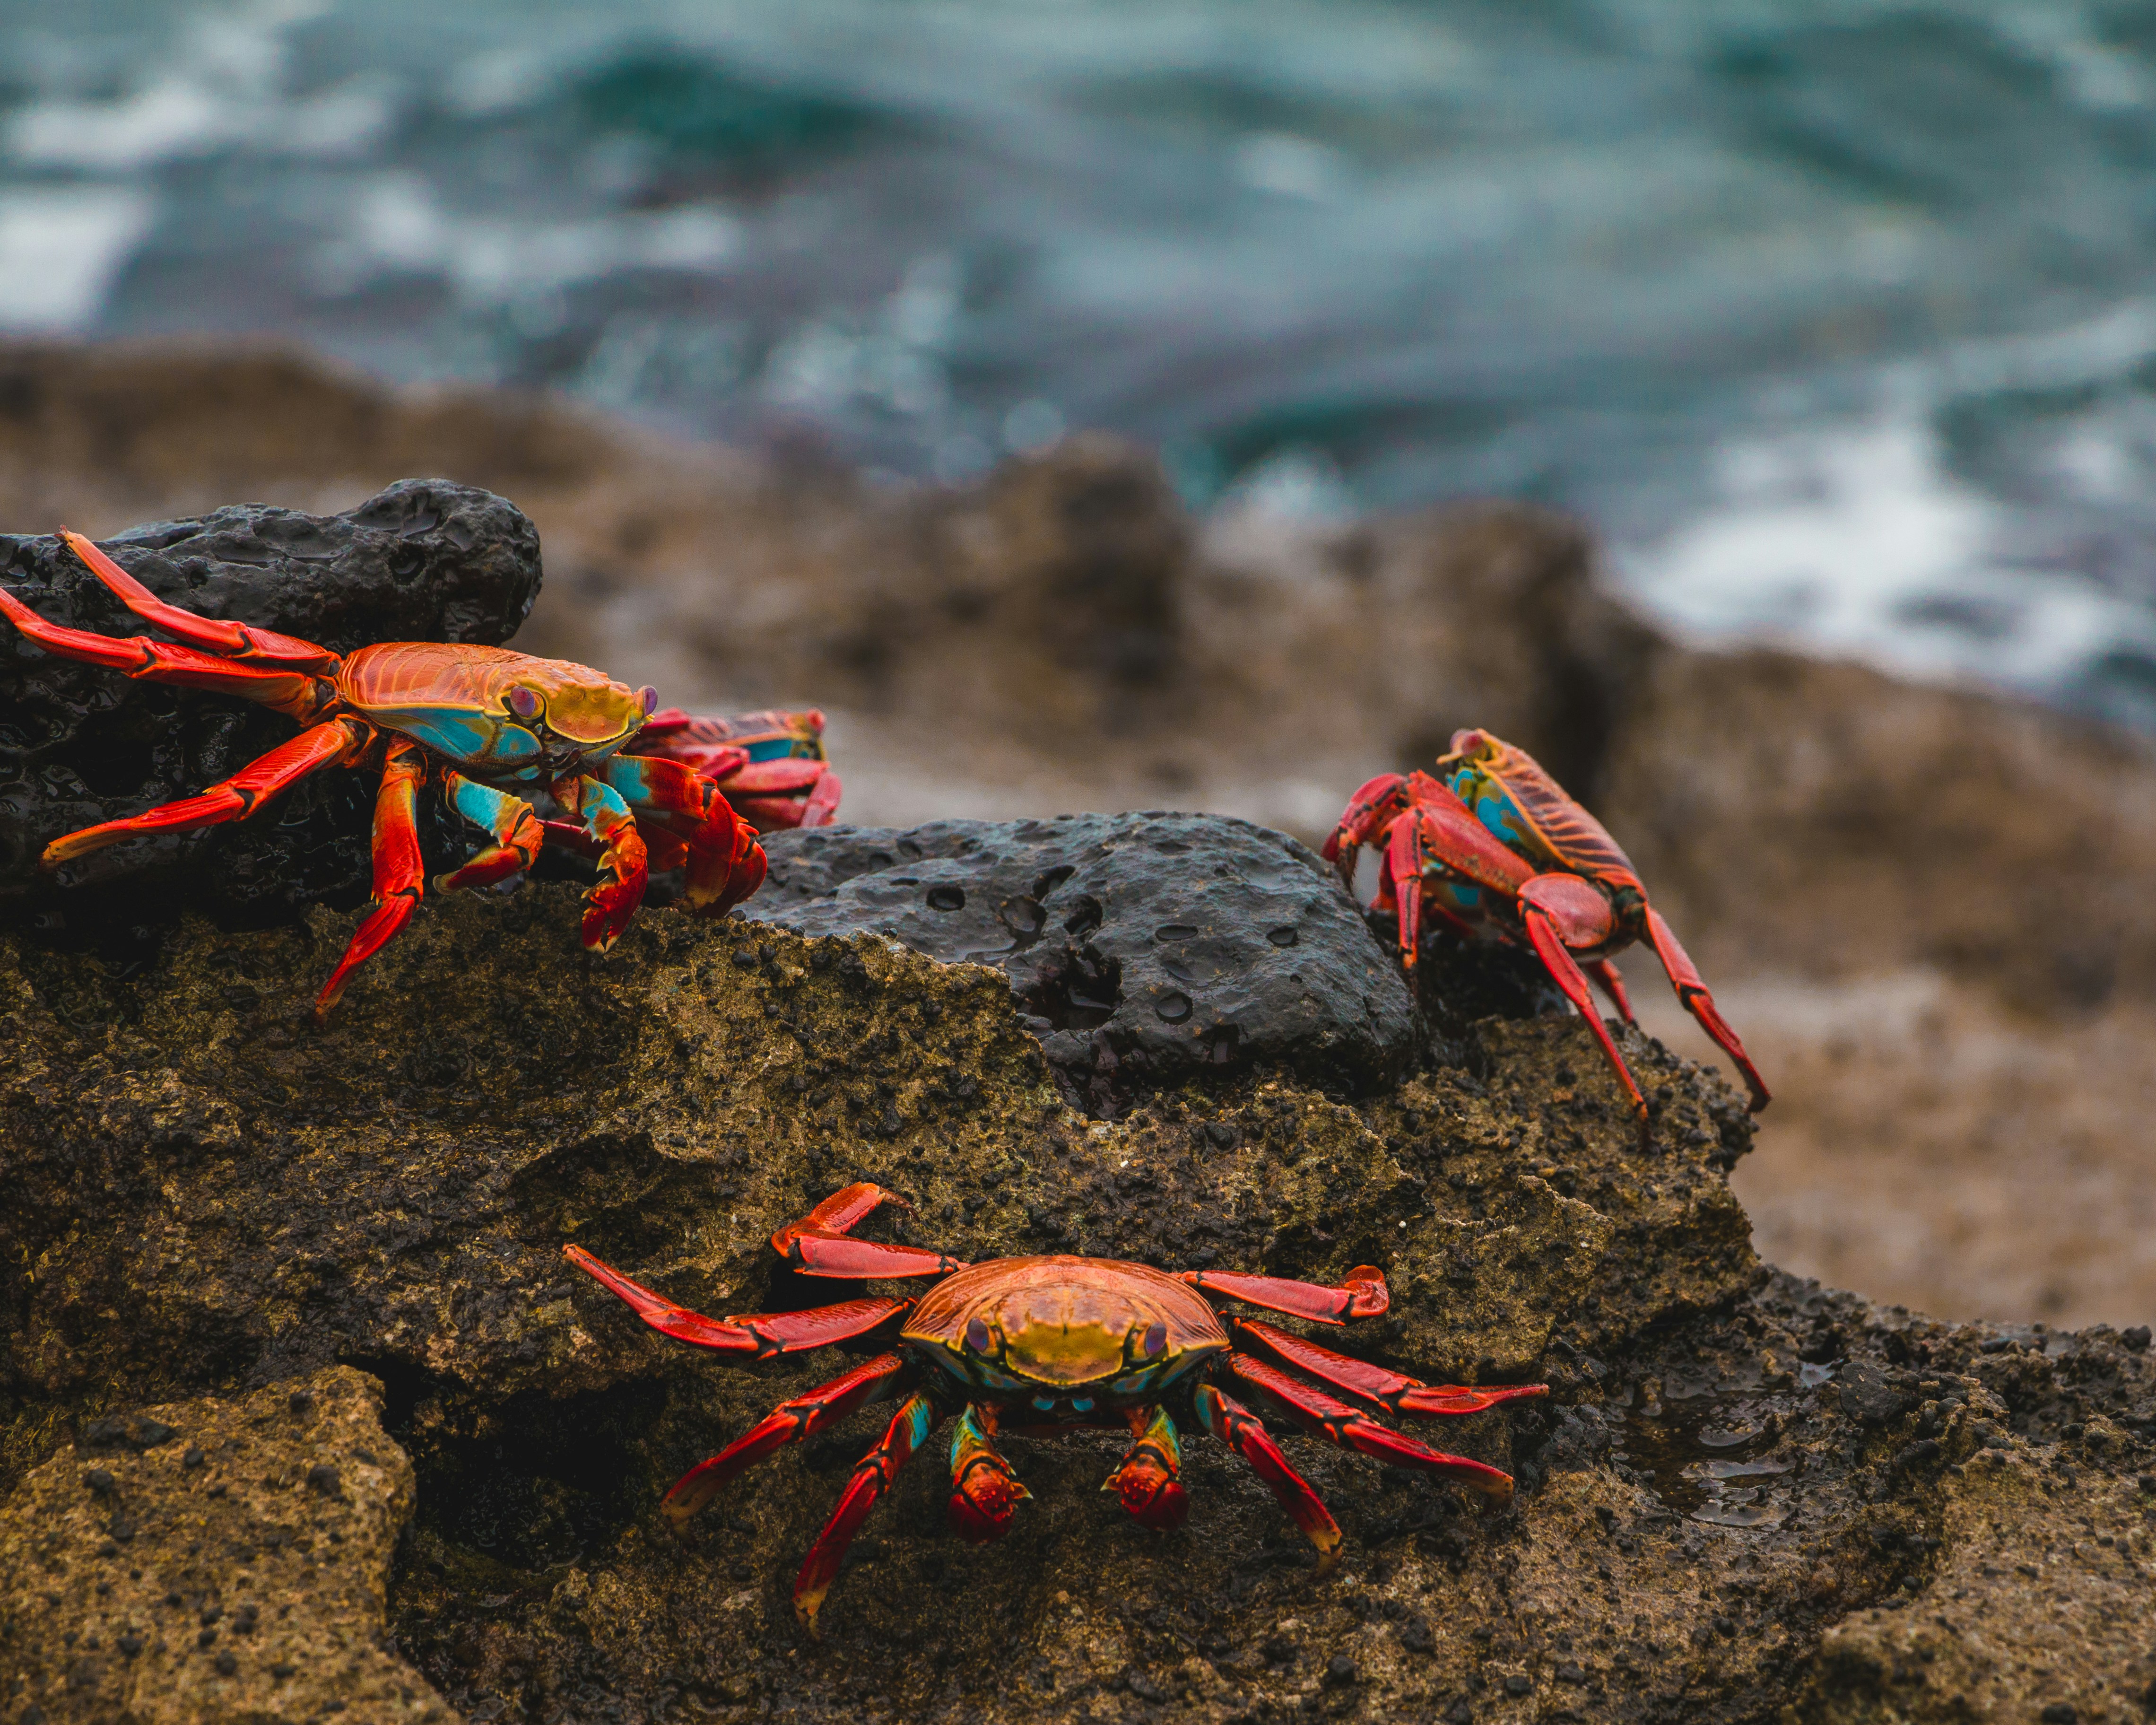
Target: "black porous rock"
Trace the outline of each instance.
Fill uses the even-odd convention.
[[[198,793],[295,734],[292,721],[243,701],[130,680],[120,673],[50,655],[0,624],[0,920],[63,938],[80,929],[103,941],[142,935],[177,904],[192,904],[228,922],[280,921],[318,901],[344,908],[366,895],[372,788],[361,773],[330,770],[304,781],[255,819],[187,834],[129,840],[46,875],[37,866],[44,846],[64,834]],[[542,579],[537,531],[515,506],[485,490],[439,480],[407,480],[342,513],[322,517],[259,504],[225,507],[202,518],[141,526],[101,542],[117,562],[163,599],[206,617],[259,625],[345,652],[373,642],[403,639],[500,644],[530,611]],[[0,536],[0,583],[54,624],[123,637],[149,632],[55,536]]]
[[[969,961],[1003,968],[1054,1065],[1100,1106],[1137,1084],[1261,1063],[1360,1091],[1396,1078],[1414,1049],[1414,1007],[1399,972],[1319,859],[1295,839],[1237,819],[1158,813],[1071,816],[1006,823],[943,820],[908,830],[837,827],[767,834],[770,879],[739,914],[811,935],[881,933],[941,962]]]

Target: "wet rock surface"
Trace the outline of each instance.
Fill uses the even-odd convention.
[[[180,902],[253,921],[295,914],[316,901],[346,906],[365,896],[373,788],[361,773],[332,771],[304,780],[262,818],[198,832],[130,841],[70,865],[56,880],[36,867],[43,846],[60,834],[194,794],[293,735],[292,721],[245,701],[131,680],[120,673],[49,655],[0,625],[0,918],[91,937],[144,924]],[[321,516],[257,504],[224,508],[198,518],[137,526],[102,542],[116,561],[161,598],[209,619],[251,623],[345,652],[375,641],[404,639],[501,644],[516,630],[533,603],[541,581],[537,532],[519,510],[494,494],[444,480],[409,480],[393,485],[349,511]],[[0,536],[0,583],[54,624],[126,638],[147,631],[56,536]]]
[[[350,1368],[332,1368],[229,1400],[210,1397],[86,1421],[70,1445],[29,1473],[0,1510],[0,1707],[9,1721],[100,1719],[199,1722],[321,1717],[443,1722],[450,1715],[424,1677],[381,1644],[392,1554],[413,1507],[411,1464],[380,1425],[381,1385]]]
[[[35,1552],[102,1421],[214,1424],[203,1398],[270,1413],[342,1364],[384,1385],[382,1425],[412,1466],[412,1504],[383,1606],[391,1650],[464,1717],[493,1720],[1004,1719],[1781,1719],[2133,1717],[2147,1687],[2156,1571],[2156,1373],[2143,1335],[1946,1327],[1774,1275],[1758,1264],[1723,1175],[1749,1144],[1750,1122],[1720,1080],[1627,1033],[1656,1127],[1643,1147],[1583,1024],[1562,1016],[1475,1020],[1401,1081],[1345,1100],[1276,1061],[1163,1081],[1109,1121],[1070,1106],[998,969],[938,963],[889,939],[648,914],[603,962],[577,946],[574,893],[542,884],[509,896],[430,901],[317,1034],[303,1011],[345,933],[341,918],[254,933],[189,923],[153,968],[123,977],[95,958],[0,938],[0,1550]],[[1359,1261],[1386,1267],[1392,1312],[1324,1338],[1435,1381],[1546,1379],[1552,1399],[1421,1434],[1517,1472],[1513,1509],[1481,1516],[1449,1489],[1300,1436],[1284,1440],[1348,1532],[1346,1561],[1328,1579],[1247,1467],[1196,1434],[1185,1441],[1188,1528],[1149,1536],[1097,1489],[1123,1445],[1109,1434],[1009,1443],[1033,1496],[1004,1544],[977,1551],[948,1532],[940,1441],[911,1465],[865,1527],[811,1644],[788,1609],[791,1576],[881,1420],[870,1409],[744,1477],[678,1537],[654,1513],[665,1484],[773,1406],[845,1368],[843,1353],[733,1368],[654,1336],[559,1257],[570,1240],[702,1311],[777,1309],[844,1295],[781,1272],[767,1235],[850,1178],[875,1178],[912,1199],[887,1231],[968,1258],[1057,1250],[1332,1280]],[[11,1582],[0,1706],[18,1718],[33,1685],[46,1721],[105,1717]],[[346,1719],[409,1717],[432,1697],[353,1690]],[[239,1599],[239,1553],[203,1540],[203,1579]]]
[[[771,834],[769,880],[742,914],[807,935],[884,934],[942,962],[989,964],[1004,970],[1050,1060],[1096,1109],[1111,1109],[1132,1087],[1208,1070],[1276,1066],[1311,1081],[1366,1091],[1400,1075],[1414,1050],[1414,1015],[1408,989],[1318,857],[1286,836],[1231,818],[1142,813],[1009,822],[940,821],[908,830],[837,827]]]

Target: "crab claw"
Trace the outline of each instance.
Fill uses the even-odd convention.
[[[1359,847],[1370,841],[1407,807],[1404,777],[1390,772],[1368,779],[1351,798],[1320,853],[1325,860],[1333,865],[1343,885],[1352,892]]]

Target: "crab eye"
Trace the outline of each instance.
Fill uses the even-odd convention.
[[[506,697],[509,708],[514,715],[521,719],[528,720],[536,716],[540,710],[541,700],[537,693],[529,688],[520,685],[511,688]]]
[[[659,702],[658,692],[652,685],[644,685],[639,692],[639,697],[644,716],[648,718],[656,711]]]
[[[1164,1351],[1167,1345],[1167,1332],[1164,1322],[1157,1321],[1146,1332],[1142,1345],[1143,1354],[1149,1358],[1156,1358]]]
[[[985,1355],[991,1352],[993,1344],[988,1327],[982,1318],[977,1316],[968,1321],[966,1329],[966,1339],[968,1346],[976,1352]]]

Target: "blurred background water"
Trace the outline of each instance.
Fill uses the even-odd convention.
[[[1186,497],[1309,517],[1481,494],[1528,497],[1582,511],[1604,533],[1622,579],[1663,615],[1698,634],[1762,633],[1920,672],[1973,672],[2134,723],[2156,721],[2156,8],[2090,0],[796,0],[748,6],[721,0],[292,0],[209,7],[159,0],[0,0],[0,335],[99,337],[275,332],[392,379],[546,387],[681,431],[755,443],[807,436],[879,475],[957,480],[1075,427],[1109,427],[1158,444]]]

